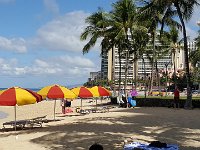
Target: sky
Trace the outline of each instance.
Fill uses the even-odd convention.
[[[100,46],[98,42],[92,50],[87,54],[83,55],[82,50],[83,47],[88,41],[80,41],[80,35],[84,30],[87,25],[85,22],[85,18],[96,11],[100,7],[107,11],[111,11],[111,5],[117,0],[0,0],[0,78],[0,88],[6,88],[16,86],[27,88],[39,88],[47,85],[58,84],[66,86],[70,86],[85,83],[89,77],[89,73],[91,72],[100,70]],[[197,25],[197,21],[200,20],[199,13],[200,13],[200,9],[195,8],[194,14],[190,21],[186,25],[188,34],[191,40],[198,35],[196,31],[200,29]]]

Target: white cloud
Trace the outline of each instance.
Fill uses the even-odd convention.
[[[57,14],[55,15],[59,14],[59,7],[57,3],[56,4],[56,0],[42,0],[44,1],[44,5],[46,9],[54,14]]]
[[[82,58],[77,56],[72,58],[73,57],[65,56],[58,56],[60,57],[48,58],[44,60],[38,59],[37,59],[33,62],[32,66],[19,66],[18,60],[14,59],[6,60],[4,59],[0,59],[0,69],[1,75],[14,76],[25,76],[29,75],[34,76],[45,76],[45,75],[51,78],[51,76],[56,76],[61,77],[59,76],[71,77],[75,78],[76,77],[81,77],[87,75],[90,71],[94,71],[96,69],[94,64],[89,60],[85,58]]]
[[[200,28],[199,26],[198,28],[197,22],[200,21],[200,16],[199,18],[200,11],[199,7],[195,7],[194,10],[192,17],[189,21],[190,22],[186,23],[186,25],[187,35],[190,36],[190,40],[192,40],[197,37],[198,32],[197,32]]]
[[[0,36],[0,50],[7,50],[16,52],[21,53],[25,53],[27,51],[26,42],[23,38],[12,38],[10,39]]]
[[[80,36],[86,26],[85,21],[86,18],[89,14],[82,11],[78,11],[74,12],[71,12],[64,15],[55,19],[38,29],[36,37],[33,41],[34,41],[33,44],[37,46],[42,47],[49,50],[61,50],[70,51],[81,52],[83,48],[87,41],[80,41]],[[99,45],[99,41],[98,43],[95,45]],[[97,50],[97,47],[93,48]]]

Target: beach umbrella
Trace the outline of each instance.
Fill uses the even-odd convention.
[[[107,96],[111,96],[111,92],[107,89],[101,86],[95,86],[89,89],[92,91],[93,95],[93,97],[96,97],[96,109],[97,107],[97,97]]]
[[[89,98],[93,97],[93,95],[89,88],[83,87],[74,87],[76,88],[72,88],[71,91],[76,94],[77,97],[81,98],[81,110],[82,108],[82,98]]]
[[[15,131],[16,129],[16,105],[20,106],[25,105],[32,104],[42,101],[42,96],[38,94],[37,93],[30,90],[18,87],[13,87],[9,88],[0,92],[0,106],[14,106],[15,110]]]
[[[56,85],[52,85],[46,86],[39,90],[37,93],[41,95],[43,99],[51,99],[55,100],[54,105],[54,121],[55,119],[55,112],[56,104],[56,100],[65,99],[71,99],[71,100],[75,98],[76,98],[75,92],[74,94],[72,91],[65,87],[60,85],[54,84]]]
[[[94,97],[98,97],[107,96],[111,96],[111,92],[107,89],[101,86],[95,86],[89,89],[91,90]]]

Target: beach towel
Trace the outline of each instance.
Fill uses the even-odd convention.
[[[74,111],[72,109],[68,108],[66,110],[65,108],[65,113],[72,113]]]
[[[135,147],[135,149],[139,148],[137,149],[148,150],[179,150],[178,146],[174,144],[166,144],[166,147],[161,147],[163,148],[159,147],[157,147],[149,146],[152,144],[144,144],[137,142],[132,142],[134,143],[127,144],[124,146],[124,150],[134,150]]]

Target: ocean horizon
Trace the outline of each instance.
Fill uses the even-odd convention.
[[[70,89],[76,87],[82,86],[84,84],[76,84],[74,85],[73,85],[65,86]],[[41,88],[42,88],[44,87],[33,88],[28,88],[24,87],[27,89],[31,90],[35,92],[39,91]],[[0,88],[0,90],[4,90],[8,88]]]

